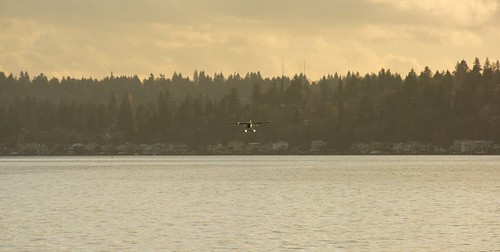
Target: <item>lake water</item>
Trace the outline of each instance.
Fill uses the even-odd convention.
[[[500,156],[168,156],[163,157],[32,157],[0,158],[0,251],[57,251],[64,250],[87,251],[282,251],[290,250],[327,251],[500,251]]]

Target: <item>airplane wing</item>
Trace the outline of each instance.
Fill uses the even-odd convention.
[[[249,122],[230,122],[227,124],[249,124]]]
[[[253,122],[253,124],[258,124],[271,123],[270,121],[259,121],[257,122]]]

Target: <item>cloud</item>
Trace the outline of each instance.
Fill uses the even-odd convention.
[[[84,1],[72,0],[0,0],[0,70],[17,73],[21,70],[37,73],[42,72],[48,75],[67,74],[100,77],[106,76],[112,71],[117,74],[146,76],[150,73],[167,75],[174,72],[191,73],[196,69],[210,73],[223,71],[226,75],[235,72],[261,71],[264,76],[281,75],[282,58],[285,57],[285,72],[289,75],[302,71],[305,59],[307,73],[313,80],[330,73],[347,71],[376,72],[382,67],[403,72],[436,62],[435,67],[441,69],[448,67],[447,63],[473,56],[495,58],[500,52],[495,43],[500,37],[500,18],[498,10],[499,0],[430,1],[388,0],[317,0],[313,1],[265,0],[142,0],[88,0]]]
[[[389,3],[401,10],[409,11],[410,10],[420,12],[425,15],[429,16],[436,20],[443,22],[449,25],[468,26],[478,26],[490,21],[491,21],[496,14],[499,6],[499,0],[462,0],[458,1],[452,0],[421,0],[417,1],[411,0],[371,0],[375,3]]]
[[[360,28],[358,32],[358,36],[362,39],[367,40],[373,42],[385,43],[390,42],[401,41],[405,41],[406,44],[408,40],[412,40],[416,39],[415,33],[407,26],[395,25],[375,25],[369,24],[365,26]]]

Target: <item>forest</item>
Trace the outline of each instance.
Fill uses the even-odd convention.
[[[361,75],[357,72],[337,73],[327,75],[313,82],[302,73],[292,76],[264,77],[259,73],[248,73],[244,76],[235,73],[226,77],[221,72],[211,75],[198,70],[188,77],[176,72],[171,77],[151,75],[144,79],[134,76],[109,76],[103,79],[63,77],[59,79],[41,74],[33,77],[23,71],[17,76],[11,73],[0,72],[0,143],[8,147],[26,143],[66,144],[77,143],[119,144],[124,143],[148,144],[157,143],[183,143],[194,149],[207,145],[232,141],[269,143],[282,140],[297,148],[308,148],[312,140],[324,140],[331,149],[348,150],[354,142],[400,142],[415,141],[431,143],[437,146],[448,146],[458,139],[474,139],[500,142],[500,63],[487,60],[482,64],[477,57],[471,66],[464,60],[458,62],[453,70],[433,71],[427,67],[422,72],[410,71],[404,76],[383,68],[379,72]],[[250,120],[270,120],[271,124],[258,127],[255,134],[243,134],[243,128],[227,122]]]

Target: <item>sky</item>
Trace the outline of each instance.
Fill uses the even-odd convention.
[[[146,77],[150,74],[171,76],[175,72],[191,77],[195,70],[204,71],[210,75],[221,72],[226,76],[235,73],[259,72],[265,77],[281,76],[282,70],[288,76],[305,72],[309,79],[316,80],[325,75],[350,71],[365,73],[376,73],[383,68],[406,75],[412,68],[419,72],[427,65],[432,71],[453,70],[458,61],[464,59],[471,65],[476,56],[483,62],[488,57],[492,62],[500,58],[500,0],[208,0],[0,0],[0,71],[17,75],[22,71],[28,71],[31,77],[40,73],[59,78],[63,76],[103,78],[111,74]]]

